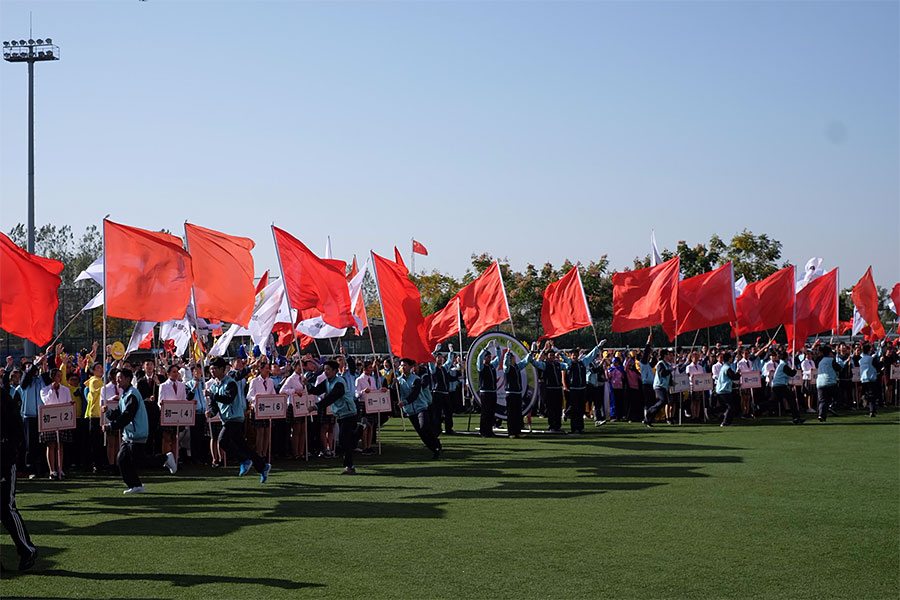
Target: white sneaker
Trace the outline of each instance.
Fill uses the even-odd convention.
[[[146,487],[142,485],[131,488],[124,491],[123,494],[143,494],[147,493]]]
[[[176,474],[178,467],[176,461],[172,452],[168,452],[164,466],[169,470],[171,474]]]

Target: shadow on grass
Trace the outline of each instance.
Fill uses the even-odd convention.
[[[611,491],[640,491],[664,484],[656,482],[590,482],[576,481],[563,483],[555,482],[535,482],[501,481],[494,488],[471,490],[460,490],[431,494],[425,494],[412,497],[425,498],[464,499],[520,499],[551,498],[564,499],[604,493]]]
[[[287,579],[242,577],[222,575],[202,575],[182,573],[90,573],[58,569],[51,569],[42,571],[34,571],[32,575],[44,577],[61,577],[113,582],[126,581],[149,581],[166,582],[177,587],[191,587],[207,584],[225,584],[258,585],[289,590],[314,587],[315,588],[326,587],[325,584],[293,581]]]

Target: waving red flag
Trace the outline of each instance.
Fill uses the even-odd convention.
[[[676,308],[677,322],[677,333],[682,333],[716,325],[735,321],[736,317],[734,294],[734,285],[733,264],[730,262],[714,270],[679,282]]]
[[[460,309],[465,323],[468,337],[477,337],[485,331],[510,319],[510,315],[504,286],[498,262],[494,261],[477,279],[460,290],[456,296],[460,301]]]
[[[413,252],[418,254],[427,256],[428,252],[425,246],[419,242],[413,239],[412,244],[412,248]]]
[[[260,293],[269,283],[269,270],[267,270],[260,279],[255,287],[255,291],[254,296]]]
[[[837,296],[838,292],[838,268],[831,271],[813,280],[796,294],[794,323],[785,323],[785,329],[788,339],[788,345],[794,350],[800,349],[810,335],[817,334],[827,330],[839,330],[839,325]]]
[[[104,219],[105,284],[104,289],[107,315],[125,319],[160,322],[184,318],[191,295],[192,277],[191,257],[183,248],[181,239],[170,234],[126,226]]]
[[[653,267],[613,274],[613,311],[612,332],[624,332],[639,328],[661,325],[671,340],[675,334],[675,307],[680,265],[678,256]]]
[[[734,335],[741,335],[772,328],[792,322],[793,318],[795,279],[794,266],[789,266],[760,281],[747,284],[741,296],[736,298],[736,327],[732,327]]]
[[[345,263],[340,261],[320,259],[301,242],[285,231],[272,226],[284,276],[285,288],[291,308],[301,313],[314,308],[328,325],[338,328],[352,327],[356,323],[353,319],[348,286],[345,275]]]
[[[871,335],[874,340],[885,338],[885,329],[880,319],[878,312],[878,293],[875,285],[870,266],[864,275],[853,288],[851,295],[854,304],[862,317],[871,328]]]
[[[254,265],[251,251],[256,244],[249,238],[232,236],[217,231],[186,223],[185,232],[192,260],[192,271],[194,278],[194,298],[198,317],[217,319],[247,327],[255,304]]]
[[[64,266],[62,262],[30,254],[15,244],[4,234],[0,232],[0,327],[13,335],[31,340],[38,345],[48,344],[53,338],[55,314],[59,306],[58,291],[61,280],[60,274]]]
[[[900,314],[900,283],[896,283],[891,292],[890,296],[894,304],[895,309],[895,313]],[[898,333],[900,333],[900,326],[898,326]]]
[[[396,246],[394,246],[395,260],[396,264],[403,268],[404,271],[409,272],[403,260],[400,252]]]
[[[460,330],[459,298],[454,298],[442,309],[432,314],[425,317],[425,325],[426,337],[429,347],[432,348],[437,344],[451,337],[459,334]]]
[[[354,254],[350,271],[346,277],[347,281],[350,282],[358,273],[358,267],[356,257]]]
[[[405,269],[396,263],[377,255],[373,252],[372,257],[382,308],[384,323],[390,349],[394,355],[425,363],[430,362],[433,358],[427,344],[424,319],[421,312],[421,298],[418,290],[408,277]]]
[[[590,326],[592,322],[579,272],[576,266],[556,282],[549,284],[543,294],[543,300],[541,316],[544,333],[539,339],[554,338],[580,328]]]

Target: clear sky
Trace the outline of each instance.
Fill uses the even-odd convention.
[[[462,275],[474,251],[509,258],[514,268],[568,259],[587,261],[608,253],[612,267],[621,269],[648,252],[651,226],[662,248],[707,241],[714,232],[727,239],[745,227],[783,241],[784,258],[801,265],[814,254],[841,268],[841,285],[850,286],[871,263],[877,284],[888,287],[900,280],[900,13],[897,2],[550,2],[334,3],[194,1],[0,2],[0,31],[4,40],[29,38],[29,11],[33,12],[34,38],[53,37],[63,59],[36,65],[36,223],[70,223],[77,233],[109,213],[118,222],[179,233],[184,220],[255,239],[256,272],[277,267],[269,224],[274,221],[321,254],[329,233],[338,259],[401,247],[407,256],[413,235],[430,249],[430,257],[417,257],[416,267]],[[26,219],[26,66],[4,63],[0,67],[0,186],[3,231]]]

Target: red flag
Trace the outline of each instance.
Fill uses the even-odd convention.
[[[682,333],[716,325],[735,321],[736,317],[734,294],[734,285],[733,264],[729,262],[715,270],[680,281],[678,287],[676,311],[677,321],[677,333]]]
[[[864,275],[853,288],[851,295],[853,302],[863,319],[871,328],[871,335],[874,340],[885,338],[885,330],[878,313],[878,293],[872,275],[870,266]]]
[[[543,300],[541,317],[544,333],[539,339],[554,338],[580,328],[590,326],[592,321],[577,266],[556,282],[549,284],[543,294]]]
[[[269,281],[269,271],[268,269],[260,279],[255,288],[255,295],[257,295],[268,285]]]
[[[390,348],[394,355],[424,363],[430,362],[434,358],[427,346],[424,319],[421,312],[421,298],[418,290],[408,277],[405,269],[399,265],[372,252],[372,258],[381,301],[384,324]]]
[[[429,347],[433,348],[437,344],[455,335],[459,335],[460,327],[459,298],[454,298],[442,309],[432,314],[425,317],[425,325],[426,337]]]
[[[55,314],[59,306],[58,291],[61,280],[60,274],[64,266],[62,262],[30,254],[16,245],[4,234],[0,233],[0,327],[13,335],[31,340],[38,345],[48,344],[53,338]]]
[[[284,277],[285,287],[291,308],[301,312],[314,308],[327,324],[337,328],[352,327],[354,323],[350,302],[349,291],[345,275],[345,262],[320,259],[301,242],[286,232],[272,225]]]
[[[460,290],[456,296],[460,301],[460,308],[466,327],[468,336],[477,337],[490,328],[511,319],[504,286],[498,262],[494,261],[477,279]]]
[[[395,260],[396,264],[397,264],[403,268],[403,270],[409,272],[402,258],[401,254],[396,246],[394,246]]]
[[[427,256],[428,252],[424,245],[417,241],[413,239],[412,245],[412,249],[414,253],[416,253]]]
[[[172,235],[118,224],[104,219],[105,284],[104,289],[107,315],[125,319],[160,322],[184,318],[191,294],[192,278],[191,258],[182,246],[182,240]]]
[[[348,282],[352,280],[358,273],[358,269],[356,257],[354,254],[350,271],[346,278]]]
[[[155,327],[153,327],[147,334],[139,343],[138,349],[151,349],[154,336]]]
[[[890,295],[890,296],[894,304],[895,309],[895,313],[900,313],[900,283],[896,283]],[[898,325],[898,333],[900,333],[900,325]]]
[[[839,327],[838,331],[841,335],[848,331],[852,331],[853,323],[852,319],[851,321],[839,321]]]
[[[679,278],[680,260],[677,256],[669,260],[653,267],[613,274],[613,314],[612,332],[624,332],[639,328],[661,325],[671,340],[675,334],[675,305]]]
[[[254,264],[251,251],[255,245],[250,238],[233,236],[202,227],[186,223],[185,232],[192,259],[192,271],[194,279],[194,297],[197,317],[217,319],[247,327],[255,304],[254,277]]]
[[[837,292],[838,271],[836,267],[831,271],[813,280],[796,294],[794,323],[785,323],[785,329],[788,340],[788,345],[794,350],[801,348],[809,336],[827,330],[839,330]]]
[[[760,281],[748,284],[741,295],[736,298],[736,326],[732,328],[734,335],[741,335],[772,328],[792,322],[793,318],[795,279],[794,267],[790,266],[779,271]]]

